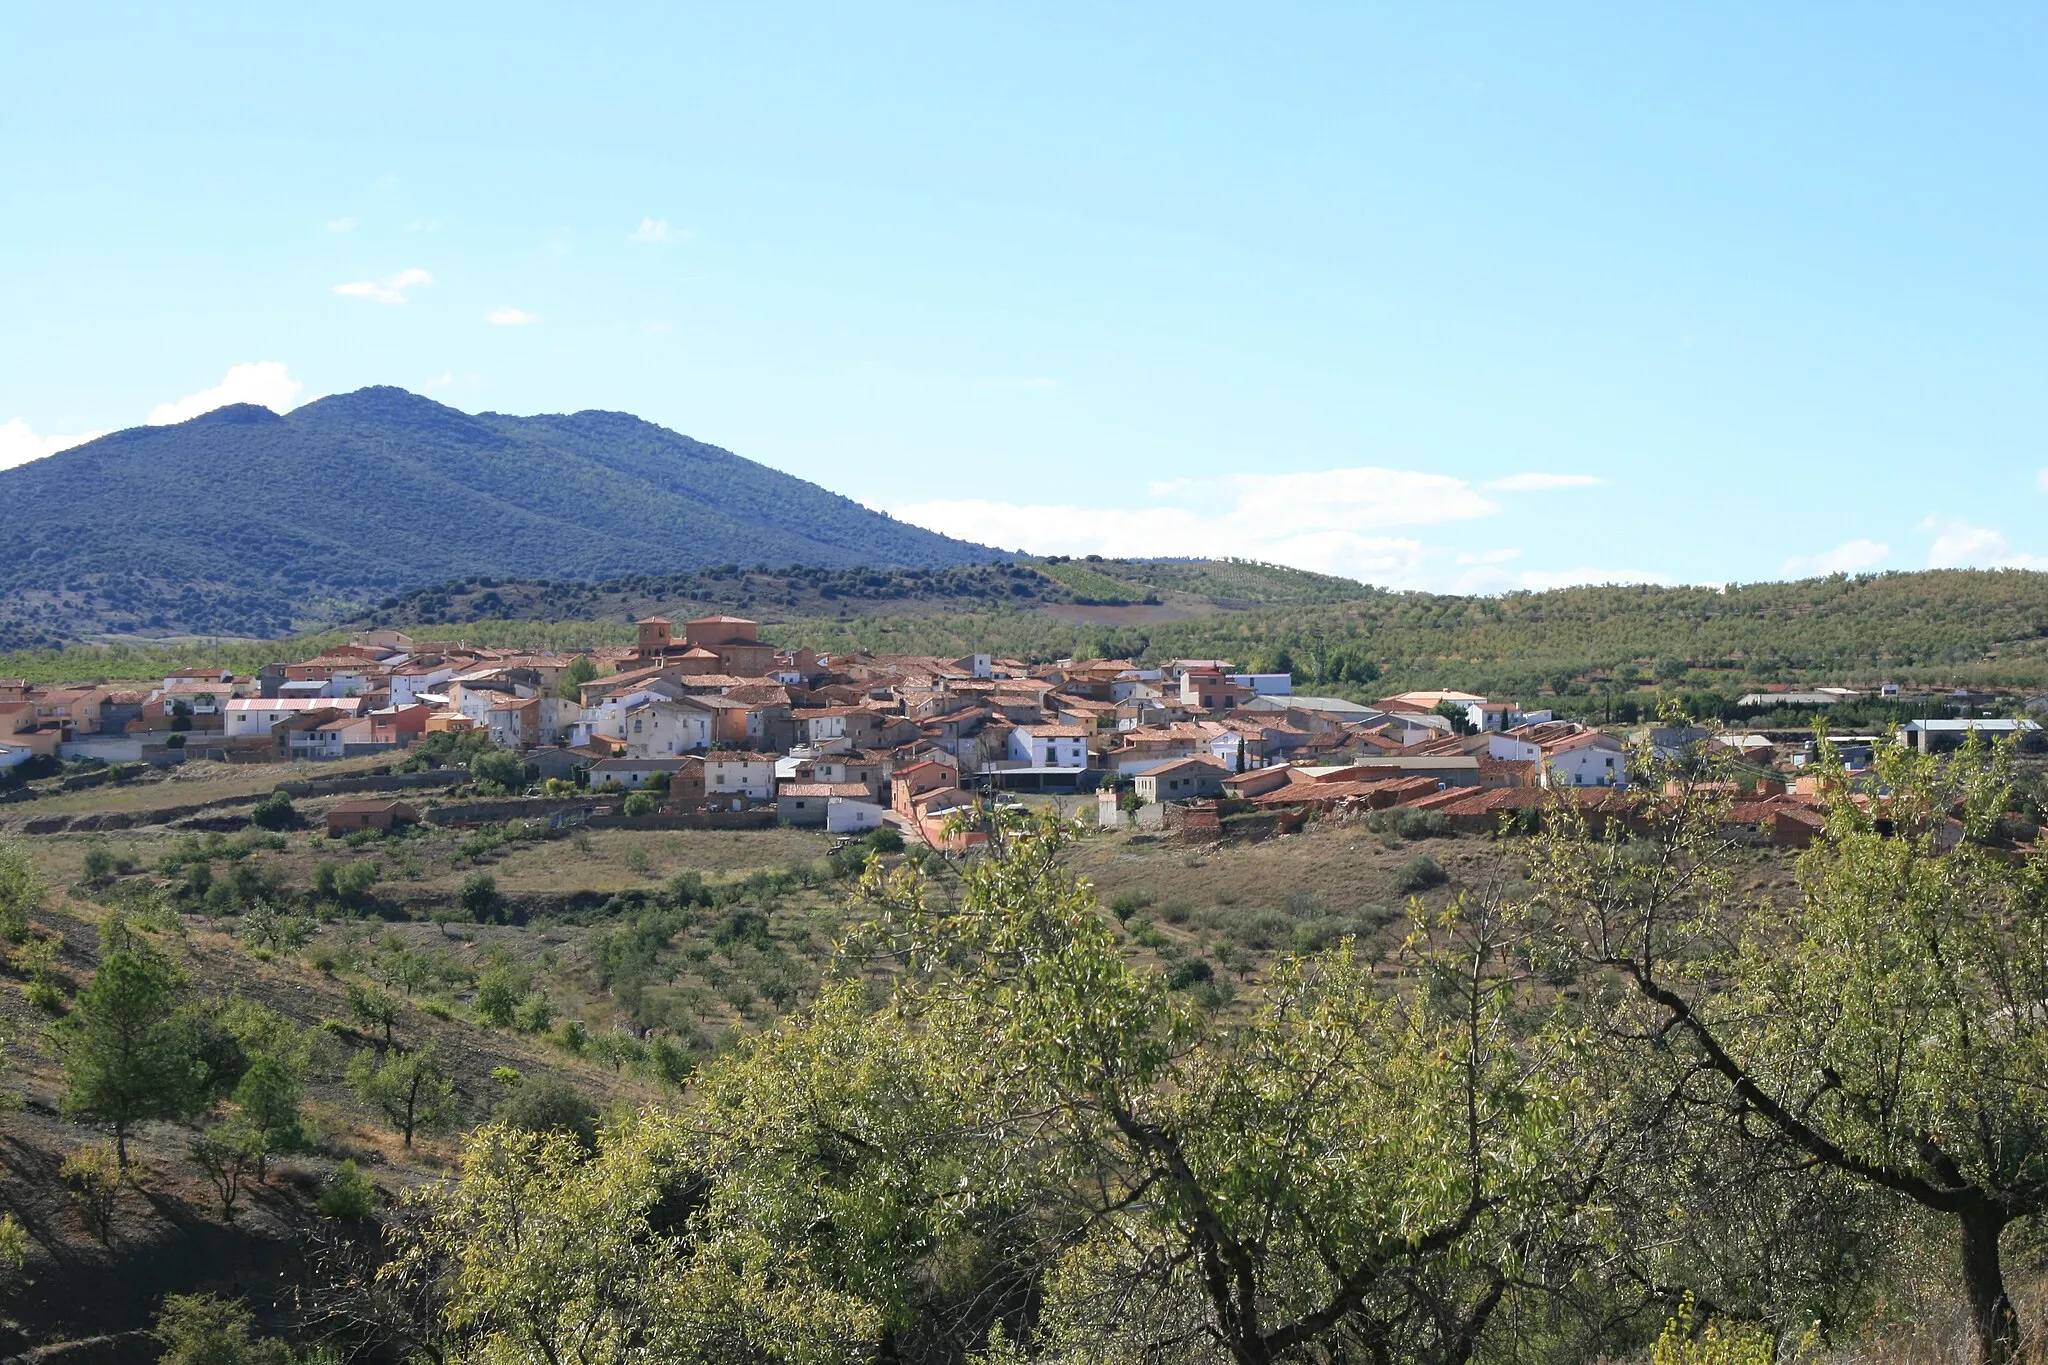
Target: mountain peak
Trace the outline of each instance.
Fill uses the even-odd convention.
[[[375,386],[312,401],[283,417],[257,405],[231,405],[179,424],[118,433],[0,473],[0,649],[61,641],[81,634],[154,630],[266,636],[418,586],[471,577],[584,580],[631,573],[670,573],[730,562],[850,567],[949,567],[1006,558],[999,552],[892,520],[817,486],[627,414],[589,410],[568,416],[470,414],[394,386]]]

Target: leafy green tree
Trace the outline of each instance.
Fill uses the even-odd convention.
[[[255,1057],[231,1096],[242,1123],[254,1140],[258,1182],[267,1178],[268,1156],[303,1151],[309,1145],[302,1114],[303,1087],[299,1072],[289,1059],[268,1051]]]
[[[251,1338],[252,1315],[241,1301],[224,1299],[210,1294],[166,1296],[152,1332],[164,1348],[159,1360],[165,1365],[290,1365],[291,1353],[284,1343],[274,1338]]]
[[[303,822],[290,797],[282,791],[276,791],[251,808],[251,821],[258,827],[266,830],[281,831],[298,828]]]
[[[136,1123],[154,1119],[181,1119],[196,1112],[206,1104],[208,1067],[195,1054],[189,1033],[180,1026],[180,1008],[188,991],[184,974],[163,955],[117,922],[98,968],[69,1016],[52,1027],[52,1035],[63,1061],[65,1086],[60,1112],[74,1121],[102,1124],[112,1129],[119,1169],[127,1168],[126,1136]]]
[[[492,1025],[503,1028],[512,1026],[519,1007],[529,992],[531,985],[530,976],[511,963],[501,962],[485,972],[479,980],[475,1004],[478,1015]]]
[[[113,1213],[123,1178],[123,1173],[114,1150],[103,1142],[75,1149],[60,1162],[59,1178],[79,1204],[90,1227],[104,1244],[109,1240]]]
[[[524,765],[516,754],[502,749],[490,749],[476,755],[469,763],[469,771],[479,787],[487,787],[503,792],[517,792],[524,784]]]
[[[502,899],[495,880],[489,873],[480,870],[470,874],[463,883],[458,894],[458,901],[464,911],[477,923],[495,922],[502,915]]]
[[[2016,860],[2000,846],[1998,822],[2011,784],[2011,752],[1976,747],[1939,759],[1886,743],[1879,746],[1871,798],[1853,789],[1837,764],[1820,769],[1831,791],[1825,834],[1799,861],[1800,896],[1785,905],[1738,894],[1721,828],[1727,799],[1712,767],[1668,773],[1674,786],[1641,837],[1597,836],[1563,812],[1540,843],[1534,876],[1560,952],[1573,953],[1586,980],[1616,983],[1591,1012],[1619,1049],[1651,1037],[1720,1089],[1714,1103],[1681,1112],[1731,1113],[1748,1136],[1767,1135],[1795,1162],[1808,1164],[1949,1221],[1959,1242],[1961,1275],[1982,1359],[2013,1360],[2023,1334],[2005,1282],[2003,1236],[2013,1224],[2048,1210],[2048,941],[2048,879],[2039,860]]]
[[[638,817],[653,814],[657,807],[656,797],[645,791],[634,791],[627,796],[623,804],[623,813],[628,816]]]
[[[350,1089],[360,1103],[383,1114],[402,1135],[406,1147],[411,1148],[416,1133],[440,1133],[452,1127],[457,1117],[455,1088],[439,1059],[437,1046],[431,1043],[410,1053],[361,1051],[351,1060],[346,1074]]]
[[[563,699],[574,701],[581,698],[580,687],[598,677],[596,665],[588,655],[578,655],[564,668],[557,694]]]
[[[0,937],[19,944],[27,935],[31,918],[41,908],[45,891],[44,882],[25,848],[11,840],[0,841]]]
[[[248,1176],[260,1166],[263,1158],[263,1138],[253,1128],[237,1119],[231,1119],[194,1136],[187,1147],[191,1157],[207,1174],[220,1200],[224,1221],[231,1225]]]
[[[348,1012],[352,1021],[358,1028],[381,1035],[382,1047],[388,1051],[394,1046],[394,1031],[398,1013],[397,1001],[381,990],[353,982],[347,986],[346,996]]]
[[[359,1220],[369,1218],[375,1211],[376,1187],[360,1170],[353,1160],[345,1160],[338,1165],[316,1200],[316,1206],[323,1216],[343,1220]]]
[[[577,1362],[581,1365],[621,1365],[634,1360],[776,1361],[828,1365],[872,1359],[879,1330],[874,1311],[855,1297],[820,1284],[797,1247],[777,1245],[748,1229],[716,1227],[692,1217],[690,1237],[675,1236],[674,1211],[698,1178],[697,1133],[678,1117],[650,1110],[606,1132],[594,1157],[571,1132],[527,1134],[491,1124],[468,1140],[459,1178],[422,1196],[423,1220],[406,1231],[395,1272],[438,1281],[447,1303],[442,1322],[462,1358]]]

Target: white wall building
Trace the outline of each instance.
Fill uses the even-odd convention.
[[[1084,769],[1088,762],[1087,739],[1089,731],[1082,726],[1047,724],[1017,726],[1010,732],[1007,757],[1031,767]]]
[[[885,808],[876,803],[841,797],[830,797],[827,804],[826,827],[828,834],[853,834],[864,833],[880,827],[883,822]]]
[[[676,701],[654,698],[628,710],[624,717],[625,755],[629,757],[669,757],[709,749],[711,716],[705,709],[690,704],[687,699]]]
[[[766,801],[775,793],[776,761],[773,756],[759,753],[715,750],[705,754],[706,798],[718,795],[743,795],[750,801]]]
[[[223,737],[228,739],[256,736],[268,737],[274,724],[291,716],[312,710],[335,709],[351,715],[362,714],[365,704],[362,698],[254,698],[229,700],[223,708]]]

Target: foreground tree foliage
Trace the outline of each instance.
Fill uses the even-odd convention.
[[[1601,1106],[1578,1088],[1577,1036],[1552,1026],[1511,961],[1507,916],[1469,904],[1416,933],[1398,975],[1385,980],[1347,952],[1290,968],[1261,1011],[1238,1025],[1203,1019],[1154,972],[1128,963],[1089,891],[1060,868],[1061,828],[1046,820],[971,867],[950,897],[912,871],[865,883],[880,910],[868,942],[905,966],[888,1008],[873,1014],[847,984],[706,1076],[698,1105],[613,1124],[592,1158],[574,1138],[486,1129],[470,1143],[459,1182],[429,1200],[408,1253],[408,1274],[428,1260],[448,1267],[449,1327],[477,1355],[602,1362],[646,1351],[695,1359],[956,1358],[997,1336],[1010,1352],[1066,1360],[1469,1359],[1510,1284],[1557,1264],[1559,1247],[1588,1244],[1583,1117]]]
[[[2021,860],[2000,842],[2011,779],[2009,751],[1973,748],[1941,760],[1882,745],[1873,775],[1854,787],[1836,766],[1823,767],[1833,788],[1825,836],[1799,859],[1800,897],[1784,906],[1733,891],[1722,832],[1725,795],[1704,767],[1683,775],[1643,837],[1600,837],[1564,819],[1540,842],[1534,874],[1560,950],[1606,988],[1592,1014],[1635,1074],[1661,1073],[1674,1082],[1659,1120],[1695,1148],[1718,1142],[1752,1185],[1771,1172],[1800,1171],[1811,1192],[1841,1206],[1857,1191],[1911,1204],[1951,1221],[1981,1359],[2012,1360],[2023,1338],[2003,1273],[2002,1234],[2048,1203],[2048,893],[2039,859]],[[1828,1268],[1850,1272],[1854,1254]]]
[[[2048,1188],[2048,899],[2039,869],[2003,842],[2010,755],[1975,748],[1939,761],[1896,750],[1856,785],[1834,768],[1827,834],[1798,861],[1799,894],[1784,904],[1745,894],[1722,775],[1695,755],[1644,775],[1650,798],[1601,829],[1554,809],[1511,896],[1467,887],[1431,913],[1416,907],[1400,947],[1369,962],[1350,944],[1268,968],[1256,1000],[1212,1014],[1126,950],[1112,916],[1063,867],[1064,828],[1051,816],[997,826],[989,853],[942,877],[872,864],[860,885],[870,920],[849,942],[846,976],[804,1009],[710,1065],[674,1109],[612,1114],[595,1132],[499,1123],[471,1136],[458,1179],[415,1198],[400,1225],[388,1295],[433,1305],[407,1335],[446,1360],[1063,1362],[1560,1362],[1648,1353],[1660,1360],[1800,1358],[1865,1332],[1896,1284],[1894,1249],[1945,1220],[1980,1357],[2013,1360],[2025,1339],[2003,1280],[2008,1231],[2039,1215]]]

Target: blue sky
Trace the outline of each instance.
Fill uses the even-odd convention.
[[[470,411],[627,410],[946,531],[1032,551],[1251,555],[1408,586],[1484,591],[1600,579],[1724,582],[1842,569],[2048,563],[2048,82],[2048,11],[2036,6],[1467,6],[818,7],[254,6],[118,8],[78,4],[9,10],[0,65],[0,463],[20,462],[78,437],[242,398],[279,407],[373,383],[400,384]]]

